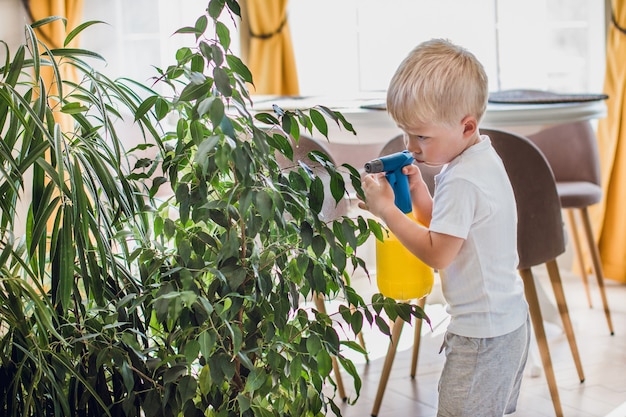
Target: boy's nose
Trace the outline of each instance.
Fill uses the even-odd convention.
[[[408,151],[414,154],[421,154],[421,147],[415,142],[417,141],[409,140],[407,143],[406,147]]]

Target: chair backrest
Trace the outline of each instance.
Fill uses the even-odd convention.
[[[379,153],[379,157],[406,150],[406,146],[404,141],[404,137],[401,133],[387,142],[383,147]],[[424,180],[429,188],[431,195],[434,193],[435,185],[434,176],[438,174],[441,170],[441,167],[437,167],[429,166],[423,163],[416,163],[421,171]]]
[[[316,161],[309,158],[309,153],[313,151],[320,151],[327,155],[330,160],[335,164],[335,162],[330,153],[323,143],[311,137],[305,135],[301,135],[297,144],[292,141],[293,153],[293,161],[291,161],[281,154],[277,152],[276,157],[277,161],[282,168],[289,169],[295,169],[299,168],[298,161],[300,161],[307,165],[315,175],[321,179],[324,185],[325,199],[322,207],[321,216],[325,221],[331,221],[339,218],[347,214],[349,206],[348,202],[345,198],[336,203],[331,194],[330,187],[330,176],[324,167],[323,167]]]
[[[565,251],[565,243],[564,228],[559,197],[557,193],[555,179],[547,160],[537,146],[525,137],[512,133],[498,130],[486,129],[480,129],[481,134],[489,136],[492,144],[502,160],[510,180],[515,195],[518,214],[518,241],[519,269],[525,269],[554,259]]]
[[[589,121],[583,121],[557,125],[528,136],[529,140],[533,142],[543,153],[551,167],[557,182],[577,182],[582,181],[600,185],[600,166],[597,141],[595,133]]]

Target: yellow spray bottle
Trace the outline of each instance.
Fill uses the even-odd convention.
[[[431,293],[434,281],[434,270],[406,249],[390,231],[386,230],[382,241],[376,239],[376,276],[378,288],[381,294],[399,300],[406,300],[419,299]],[[412,213],[407,214],[413,218]]]

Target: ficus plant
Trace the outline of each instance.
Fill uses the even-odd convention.
[[[5,45],[7,60],[0,69],[0,285],[0,414],[14,416],[304,416],[341,415],[331,363],[335,358],[353,382],[357,399],[361,384],[355,365],[344,355],[348,349],[366,353],[355,339],[364,326],[373,326],[389,336],[388,320],[427,318],[419,307],[376,294],[366,301],[349,284],[356,270],[369,271],[358,250],[372,234],[382,240],[384,231],[376,221],[358,216],[327,219],[322,215],[323,205],[347,198],[346,181],[360,193],[359,172],[349,165],[335,166],[328,156],[318,151],[286,168],[276,157],[293,159],[293,146],[303,132],[327,135],[329,122],[354,131],[343,115],[322,105],[295,111],[275,107],[273,112],[252,113],[248,85],[255,84],[249,70],[231,50],[231,35],[219,16],[240,16],[236,0],[210,0],[204,16],[178,33],[191,39],[189,46],[179,49],[171,66],[156,71],[155,80],[163,89],[125,79],[110,79],[87,64],[92,59],[104,59],[91,51],[62,47],[51,50],[32,29],[62,19],[54,17],[28,25],[26,41],[13,55]],[[114,122],[131,113],[145,142],[127,150]],[[311,301],[316,297],[343,300],[338,311],[322,312]],[[49,92],[40,74],[41,67],[52,68],[59,88]],[[79,75],[78,83],[62,77],[62,67],[71,66]],[[84,30],[96,22],[87,22],[67,34],[66,44]],[[331,181],[322,181],[310,165],[321,166]],[[24,232],[16,234],[19,215],[25,218]],[[16,207],[32,195],[23,216]],[[156,150],[157,158],[144,157],[147,148]]]

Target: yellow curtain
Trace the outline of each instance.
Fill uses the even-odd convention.
[[[31,18],[35,21],[51,16],[57,16],[66,18],[67,22],[67,31],[61,21],[56,21],[50,24],[45,25],[36,29],[37,36],[46,43],[49,48],[57,48],[62,47],[67,33],[80,24],[83,16],[83,0],[29,0],[24,3]],[[53,70],[49,67],[41,68],[41,74],[45,84],[50,94],[55,95],[58,93],[54,81]],[[67,80],[76,81],[77,76],[73,68],[68,66],[61,66],[62,78]],[[78,37],[75,37],[67,47],[78,47]]]
[[[253,76],[254,86],[251,91],[254,94],[287,95],[299,95],[299,88],[291,37],[287,17],[287,6],[288,0],[242,0],[244,22],[241,26],[244,57]]]
[[[62,47],[67,33],[80,24],[83,16],[83,0],[22,0],[31,19],[35,21],[51,16],[65,17],[67,21],[66,28],[60,20],[40,27],[36,29],[36,34],[50,49]],[[54,119],[59,125],[62,132],[67,134],[73,130],[73,119],[68,115],[60,112],[60,104],[54,97],[58,97],[58,91],[52,67],[42,67],[40,73],[49,95],[49,103],[53,110]],[[61,79],[77,82],[78,76],[74,67],[66,65],[60,65]],[[78,47],[78,37],[75,37],[67,47]],[[51,216],[47,226],[50,231],[54,222],[54,216]]]
[[[602,175],[604,199],[592,212],[594,225],[599,241],[598,243],[604,271],[607,278],[626,283],[626,125],[623,120],[626,116],[626,56],[626,0],[611,0],[613,19],[607,34],[606,69],[604,90],[609,96],[607,103],[607,117],[598,121],[598,137]]]

